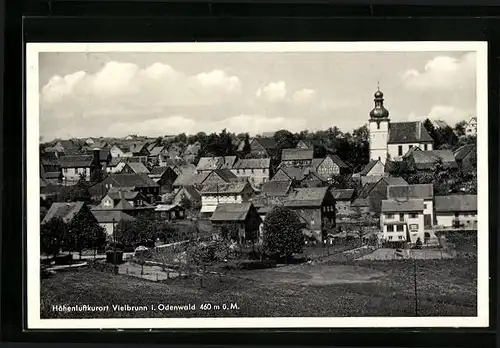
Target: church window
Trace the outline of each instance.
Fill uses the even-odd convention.
[[[424,151],[427,151],[428,149],[428,145],[426,144],[424,144]]]
[[[398,147],[398,156],[402,156],[403,154],[403,147],[404,146],[400,145]]]
[[[381,157],[379,155],[378,158],[379,162],[381,159]]]
[[[380,129],[380,124],[381,123],[377,122],[377,129]]]

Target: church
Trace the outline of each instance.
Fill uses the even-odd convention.
[[[403,156],[413,147],[417,147],[425,151],[433,150],[433,140],[427,131],[422,122],[418,121],[410,122],[390,122],[389,116],[389,112],[384,106],[384,95],[378,88],[374,95],[374,108],[370,111],[369,128],[370,161],[379,161],[384,164],[388,161],[401,161]]]

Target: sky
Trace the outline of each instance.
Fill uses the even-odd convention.
[[[219,132],[224,128],[231,132],[255,134],[285,129],[295,132],[303,130],[314,131],[336,126],[346,133],[366,124],[373,105],[373,95],[379,85],[392,121],[423,120],[427,118],[443,120],[451,125],[476,115],[476,54],[472,52],[321,52],[155,53],[133,53],[129,52],[99,53],[73,52],[69,53],[41,52],[39,58],[40,136],[44,142],[57,138],[120,137],[132,134],[149,136]]]

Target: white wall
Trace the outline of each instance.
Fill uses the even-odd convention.
[[[99,223],[100,226],[104,228],[108,237],[112,237],[113,235],[113,223],[111,222],[107,223]]]
[[[448,227],[453,227],[453,220],[458,219],[461,223],[466,224],[471,223],[477,223],[477,213],[459,213],[457,218],[455,215],[455,213],[451,212],[445,212],[447,213],[440,212],[436,212],[437,225],[439,226]]]
[[[202,195],[202,207],[205,208],[209,206],[213,206],[218,207],[216,206],[220,203],[226,204],[224,203],[242,203],[244,198],[240,195],[219,195],[218,197],[214,195],[208,196],[210,195]]]
[[[414,143],[406,143],[404,144],[388,144],[388,152],[391,159],[392,160],[398,161],[402,160],[402,156],[406,154],[409,150],[411,145],[413,147],[418,147],[422,150],[425,151],[429,151],[433,150],[433,145],[429,143],[430,144]],[[402,148],[402,155],[399,155],[399,146],[403,147]],[[425,145],[427,145],[427,149],[426,150]]]
[[[424,240],[424,217],[423,212],[415,213],[418,215],[414,218],[411,217],[411,213],[406,212],[402,213],[392,213],[392,218],[390,215],[391,213],[381,213],[381,222],[383,229],[382,237],[389,241],[389,236],[399,236],[404,233],[404,238],[401,240],[406,240],[406,226],[404,226],[402,232],[393,232],[387,230],[387,224],[398,222],[401,222],[400,218],[400,214],[403,214],[403,222],[407,224],[410,229],[410,234],[411,242],[415,243],[419,236],[423,244]],[[391,241],[400,241],[399,237],[393,237]],[[416,225],[414,230],[412,225]]]
[[[369,130],[370,136],[369,140],[370,144],[370,160],[380,160],[385,163],[387,156],[388,129],[389,125],[389,121],[382,121],[378,123],[374,121],[369,121]]]
[[[270,177],[269,169],[268,168],[264,168],[262,169],[231,169],[232,173],[239,177],[247,177],[251,178],[256,185],[260,185],[265,182],[269,181]]]
[[[62,168],[62,172],[63,176],[66,180],[67,181],[78,181],[80,178],[80,174],[83,173],[85,174],[86,180],[90,180],[90,168]]]

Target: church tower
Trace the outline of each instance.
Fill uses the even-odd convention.
[[[387,158],[388,150],[389,122],[389,111],[384,107],[383,103],[384,101],[383,94],[378,88],[374,95],[374,99],[375,107],[370,111],[369,128],[369,132],[370,160],[381,160],[385,164]]]

